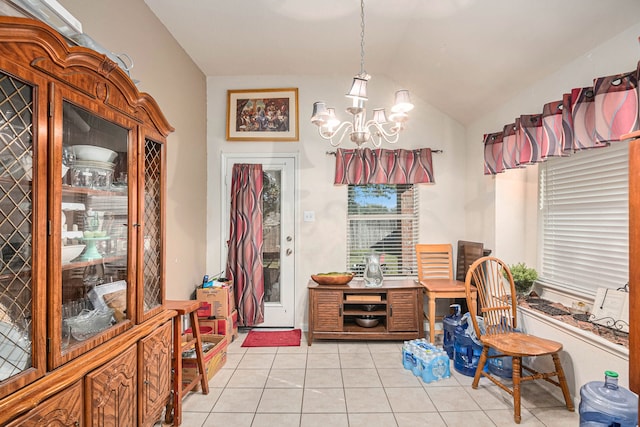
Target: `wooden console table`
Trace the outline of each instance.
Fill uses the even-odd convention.
[[[423,314],[423,287],[413,279],[384,279],[382,287],[365,287],[364,282],[361,278],[356,278],[346,285],[320,285],[312,281],[308,283],[309,299],[309,314],[308,345],[312,344],[313,339],[391,340],[408,340],[424,337]],[[378,320],[378,324],[372,327],[364,327],[357,324],[356,319],[362,316],[375,316]]]

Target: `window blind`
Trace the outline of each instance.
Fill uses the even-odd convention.
[[[628,142],[615,142],[609,147],[578,152],[567,158],[552,158],[540,166],[540,194],[539,205],[542,215],[541,240],[542,256],[540,280],[576,290],[585,290],[593,295],[597,287],[620,288],[628,281]]]
[[[415,247],[418,237],[418,192],[412,184],[379,184],[377,185],[349,185],[348,192],[347,263],[347,269],[361,276],[365,265],[364,257],[370,253],[380,253],[383,272],[386,276],[404,276],[416,274],[416,266]]]

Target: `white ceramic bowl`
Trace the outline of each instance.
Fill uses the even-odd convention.
[[[62,264],[67,264],[80,255],[84,249],[86,245],[82,244],[78,245],[70,245],[62,247]]]
[[[115,160],[117,156],[116,152],[106,148],[96,146],[86,145],[73,145],[73,150],[77,160],[93,161],[102,162],[107,162],[111,163]]]

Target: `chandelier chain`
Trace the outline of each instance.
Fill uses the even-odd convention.
[[[364,0],[361,0],[361,34],[360,32],[361,40],[360,48],[361,52],[360,73],[363,77],[366,73],[364,67],[364,60],[365,50],[364,52],[365,46],[365,39],[364,41],[365,33],[365,27],[364,4]]]

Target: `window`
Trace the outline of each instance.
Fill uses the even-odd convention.
[[[542,216],[541,239],[542,260],[540,276],[542,281],[568,288],[594,294],[597,287],[620,288],[628,281],[628,142],[616,142],[609,147],[578,152],[567,158],[550,159],[540,167],[540,208]]]
[[[348,190],[347,269],[361,276],[365,265],[364,256],[370,253],[380,253],[383,271],[386,276],[403,276],[416,274],[415,246],[418,236],[418,193],[413,184],[376,184],[374,185],[349,185]]]

